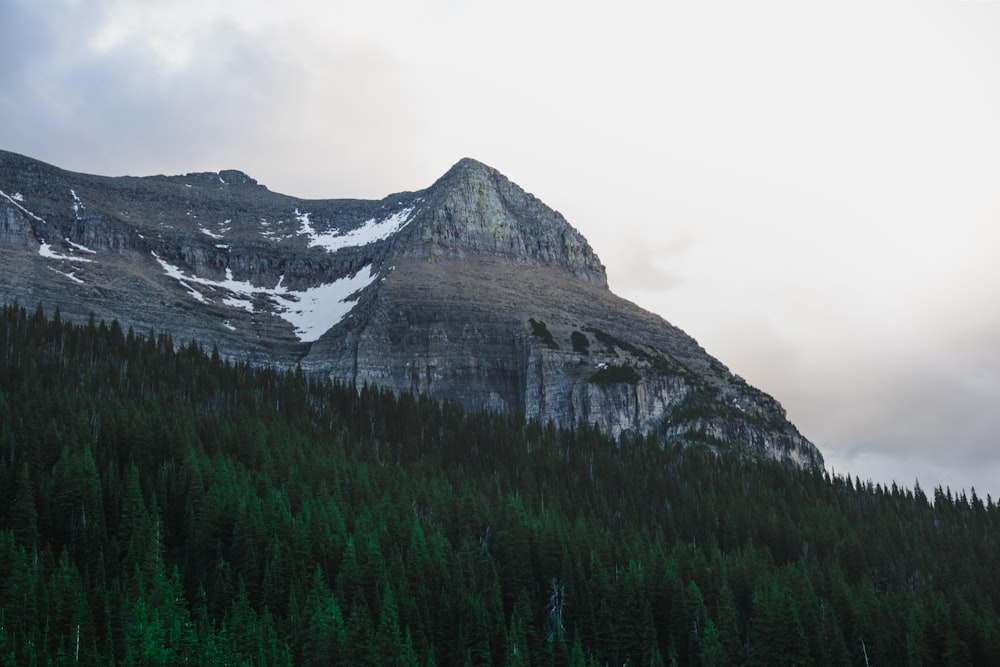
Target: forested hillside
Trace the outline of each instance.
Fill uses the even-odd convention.
[[[83,327],[13,305],[0,312],[0,660],[5,665],[274,665],[383,664],[418,665],[657,665],[1000,665],[1000,509],[992,499],[937,489],[929,500],[921,490],[882,486],[706,448],[662,448],[651,439],[612,440],[586,425],[572,431],[365,387],[345,386],[225,361],[195,345],[92,321]]]

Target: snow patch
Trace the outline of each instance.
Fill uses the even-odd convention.
[[[295,208],[295,216],[300,224],[298,235],[305,235],[309,237],[309,247],[319,246],[330,252],[335,252],[343,248],[362,246],[388,238],[400,230],[409,222],[415,207],[411,206],[394,213],[381,220],[373,218],[366,221],[359,227],[342,235],[337,228],[329,232],[317,233],[313,228],[309,219],[310,213],[301,213]]]
[[[94,261],[85,258],[59,254],[53,251],[51,245],[47,244],[44,240],[40,240],[39,254],[43,257],[60,260],[85,263],[91,263]]]
[[[219,231],[214,232],[205,227],[199,227],[199,231],[217,240],[224,238],[224,236],[231,228],[231,219],[227,219],[217,225]],[[191,215],[190,211],[187,215]],[[194,217],[197,218],[196,214]]]
[[[300,234],[309,235],[312,239],[316,234],[311,226],[309,218],[311,214],[309,213],[300,213],[298,208],[294,209],[294,214],[300,225]]]
[[[151,251],[154,257],[169,276],[177,280],[188,292],[191,296],[200,302],[207,303],[207,301],[203,295],[192,287],[186,282],[187,278],[183,274],[178,267],[171,265],[160,258],[155,252]]]
[[[236,331],[236,327],[232,325],[230,321],[226,320],[222,322],[222,325],[226,328],[232,331]]]
[[[70,279],[71,280],[79,284],[84,284],[83,280],[76,277],[75,274],[76,272],[74,271],[67,273],[58,270],[52,267],[47,267],[52,271]]]
[[[78,250],[92,254],[97,254],[95,251],[80,244],[74,242],[67,238],[66,237],[65,242],[74,248]]]
[[[10,198],[13,200],[19,202],[23,202],[24,198],[22,194],[19,192],[15,192]]]
[[[74,189],[71,189],[70,192],[73,198],[74,202],[72,205],[72,208],[78,220],[79,218],[79,213],[80,209],[84,208],[83,204],[81,200],[76,193]]]
[[[252,302],[248,298],[232,297],[226,297],[222,299],[224,305],[234,308],[240,308],[254,314],[255,310]]]
[[[302,292],[288,292],[300,297],[297,305],[290,307],[280,315],[296,327],[296,334],[302,342],[311,342],[317,340],[324,333],[345,318],[356,304],[349,297],[371,284],[378,277],[373,265],[368,265],[352,276],[343,278],[334,282],[307,289]],[[366,268],[368,275],[364,276]]]
[[[259,223],[261,227],[266,228],[260,231],[261,236],[273,241],[283,241],[298,236],[300,232],[294,231],[290,234],[283,234],[270,228],[272,223],[262,217]],[[306,227],[311,229],[308,219],[309,213],[301,215],[296,208],[295,214],[297,219],[302,223],[303,221],[303,215]],[[283,227],[285,224],[285,220],[278,220],[274,223]]]
[[[197,284],[214,289],[226,290],[229,294],[221,300],[224,305],[245,310],[251,313],[255,313],[254,299],[260,296],[268,298],[279,316],[293,325],[297,336],[302,342],[313,342],[347,315],[355,304],[349,297],[374,282],[378,275],[370,263],[355,274],[332,282],[303,290],[291,290],[283,285],[284,274],[280,277],[276,286],[270,289],[254,286],[251,282],[234,279],[231,269],[227,268],[225,280],[212,280],[186,274],[178,267],[167,262],[152,251],[153,256],[161,266],[167,275],[175,279],[195,298],[203,303],[207,302],[206,297],[190,285]]]

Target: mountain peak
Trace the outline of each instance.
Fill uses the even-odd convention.
[[[512,182],[496,169],[484,163],[469,157],[464,157],[457,162],[435,181],[430,190],[478,187],[503,187]]]
[[[257,180],[252,178],[242,171],[233,169],[219,171],[218,177],[227,184],[233,185],[237,184],[244,185],[258,185]]]
[[[432,258],[476,256],[502,257],[515,262],[560,268],[591,283],[607,288],[605,268],[585,238],[557,212],[518,186],[497,170],[472,158],[462,158],[427,190],[427,211],[419,220],[420,237],[419,252],[428,254]]]
[[[496,172],[496,170],[492,167],[471,157],[463,157],[450,168],[446,174],[449,174],[453,172],[476,171],[481,171]]]

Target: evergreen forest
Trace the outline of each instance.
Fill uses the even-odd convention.
[[[2,307],[0,329],[0,664],[5,665],[840,665],[1000,665],[1000,506],[972,492],[887,486],[758,459],[737,448],[667,445],[642,437],[610,438],[593,425],[567,429],[365,386],[353,386],[221,359],[218,353],[161,333],[125,331],[116,321],[75,324],[16,304]]]

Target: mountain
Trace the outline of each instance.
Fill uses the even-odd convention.
[[[560,425],[596,424],[608,434],[643,433],[661,441],[699,442],[717,446],[733,443],[759,455],[804,467],[822,466],[822,454],[789,423],[779,403],[733,374],[680,329],[610,292],[603,265],[584,237],[559,214],[490,167],[464,158],[427,189],[390,195],[381,200],[309,200],[273,193],[240,171],[147,177],[104,177],[69,172],[20,155],[0,151],[0,286],[6,298],[83,322],[91,316],[217,348],[223,357],[286,367],[299,366],[308,374],[453,400],[468,407],[504,411]]]

